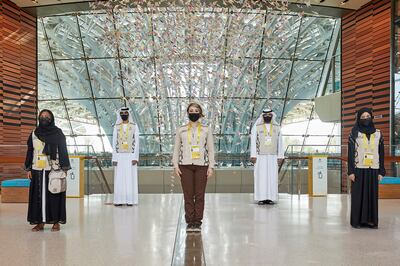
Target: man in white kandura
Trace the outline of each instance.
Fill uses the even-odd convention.
[[[276,115],[271,109],[265,109],[257,120],[252,129],[251,134],[251,162],[255,164],[254,169],[254,200],[258,202],[259,205],[274,204],[278,199],[278,161],[284,158],[284,153],[282,139],[279,125],[275,119]]]
[[[117,114],[117,121],[114,127],[113,138],[113,149],[112,160],[114,168],[114,205],[117,206],[138,204],[138,178],[137,169],[139,157],[139,130],[137,125],[133,121],[129,108],[124,107],[119,110]]]

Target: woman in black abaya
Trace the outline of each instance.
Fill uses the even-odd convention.
[[[375,128],[372,117],[372,110],[369,108],[362,108],[357,113],[357,120],[349,137],[348,148],[348,175],[352,182],[351,193],[351,225],[355,228],[367,227],[372,228],[378,228],[378,184],[385,174],[384,161],[384,141],[380,130]]]
[[[55,194],[48,191],[49,174],[51,169],[51,162],[53,162],[53,167],[58,166],[65,171],[71,170],[66,143],[66,139],[61,129],[55,126],[54,116],[52,112],[48,110],[42,110],[39,115],[39,125],[30,135],[27,143],[28,147],[25,164],[25,168],[28,178],[31,179],[29,197],[28,215],[27,219],[29,223],[36,226],[31,230],[35,232],[44,230],[44,224],[53,224],[52,231],[60,231],[60,224],[66,224],[66,192]]]

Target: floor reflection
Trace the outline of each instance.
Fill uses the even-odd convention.
[[[201,234],[197,233],[188,233],[186,236],[185,242],[184,263],[183,265],[188,266],[198,266],[205,265],[205,261],[204,257],[203,246],[202,238]]]

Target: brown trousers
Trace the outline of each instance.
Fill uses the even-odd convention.
[[[201,224],[202,219],[204,210],[205,192],[207,181],[207,174],[208,166],[186,165],[180,165],[179,167],[182,173],[181,180],[182,187],[184,196],[185,210],[185,219],[188,224]]]

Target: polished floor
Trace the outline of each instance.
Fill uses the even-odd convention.
[[[274,206],[258,206],[252,202],[252,194],[207,194],[205,216],[202,234],[186,234],[182,206],[182,194],[140,194],[140,206],[128,207],[116,207],[106,204],[111,201],[111,197],[106,195],[91,196],[84,199],[68,199],[68,224],[62,227],[62,232],[50,232],[49,226],[44,232],[32,233],[26,221],[26,204],[0,204],[0,265],[219,265],[379,265],[400,265],[400,200],[380,200],[380,229],[352,229],[349,225],[349,199],[347,195],[331,195],[326,198],[314,198],[280,195],[279,204]]]

